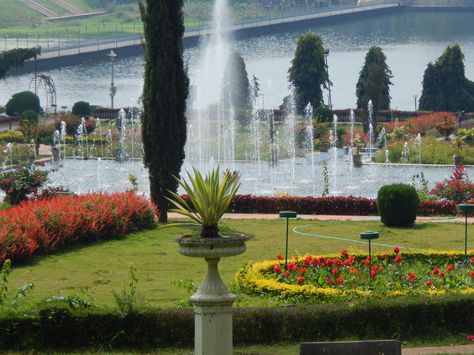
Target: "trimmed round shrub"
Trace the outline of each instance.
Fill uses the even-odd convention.
[[[420,202],[416,189],[413,186],[404,184],[393,184],[384,186],[378,191],[377,200],[377,208],[382,222],[389,227],[408,227],[413,225],[416,219],[417,212]]]
[[[79,101],[75,103],[72,108],[72,113],[77,116],[89,116],[91,113],[91,107],[89,103],[90,102],[81,101]]]
[[[7,114],[11,116],[21,116],[22,113],[26,111],[34,111],[37,113],[39,113],[41,109],[40,105],[40,101],[37,95],[32,92],[28,91],[22,91],[24,92],[17,93],[13,95],[6,105],[5,109]]]
[[[33,110],[26,110],[28,111],[24,111],[21,115],[21,119],[24,120],[26,120],[35,127],[38,123],[38,113]]]
[[[327,106],[323,105],[314,109],[313,115],[314,119],[315,117],[319,123],[324,122],[332,122],[333,118],[333,114],[331,109]]]

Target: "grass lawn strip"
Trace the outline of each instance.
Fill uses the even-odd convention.
[[[9,287],[11,293],[15,292],[17,288],[29,282],[34,282],[34,289],[24,301],[28,304],[33,305],[55,294],[66,295],[77,295],[89,299],[98,306],[114,306],[113,290],[120,291],[128,284],[129,264],[133,263],[137,270],[138,290],[142,298],[147,304],[158,307],[175,307],[179,303],[186,303],[192,289],[200,284],[206,272],[206,264],[201,260],[184,257],[178,254],[175,239],[179,234],[190,233],[185,229],[164,229],[131,234],[124,238],[65,250],[59,254],[35,257],[30,263],[13,267]],[[410,229],[384,227],[380,222],[367,222],[315,221],[304,229],[310,233],[352,236],[356,241],[360,232],[366,230],[376,230],[380,232],[380,241],[392,245],[424,249],[441,250],[463,250],[464,226],[459,223],[429,223],[417,225]],[[220,264],[221,275],[227,284],[231,285],[235,272],[248,261],[252,262],[274,259],[275,255],[284,252],[286,220],[236,220],[226,219],[221,227],[222,231],[243,232],[251,237],[247,244],[247,252],[242,255],[224,259]],[[352,253],[365,253],[367,248],[355,248],[352,242],[310,238],[290,232],[289,255],[302,255],[307,254],[320,255],[337,253],[342,249],[347,249]],[[279,303],[265,298],[242,295],[236,304],[240,307],[255,306],[275,306]],[[387,252],[389,248],[374,246],[374,253]],[[291,226],[308,225],[308,221],[294,221]],[[468,248],[472,250],[472,240]]]

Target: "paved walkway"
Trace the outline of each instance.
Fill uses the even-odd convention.
[[[448,346],[430,347],[410,348],[402,349],[402,355],[416,355],[439,354],[474,354],[474,342],[473,344],[465,345]]]

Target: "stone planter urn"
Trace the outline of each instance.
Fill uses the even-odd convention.
[[[230,293],[219,274],[218,265],[220,258],[238,255],[244,253],[246,249],[245,243],[248,238],[243,235],[234,235],[211,238],[201,238],[194,236],[182,236],[177,239],[179,245],[178,252],[183,255],[191,257],[199,257],[204,258],[208,266],[207,275],[195,294],[191,296],[190,300],[194,307],[195,313],[195,355],[232,355],[232,305],[236,298],[234,294]]]
[[[352,156],[353,162],[353,166],[356,167],[361,167],[362,165],[362,155],[360,154],[353,154]]]

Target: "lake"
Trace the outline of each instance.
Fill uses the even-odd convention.
[[[332,99],[334,108],[347,108],[356,106],[355,87],[367,50],[374,45],[382,47],[386,55],[388,64],[393,73],[393,85],[391,89],[392,108],[414,110],[414,94],[421,95],[421,82],[426,65],[440,56],[447,45],[459,42],[465,56],[466,76],[474,80],[474,24],[472,11],[436,10],[413,10],[407,9],[398,13],[382,15],[372,15],[363,19],[352,19],[330,24],[309,27],[301,30],[275,33],[236,41],[235,46],[245,59],[249,76],[256,75],[260,81],[262,94],[257,105],[267,108],[278,106],[288,93],[287,71],[294,54],[297,38],[303,33],[311,31],[320,35],[326,48],[331,49],[328,59],[330,78],[333,83],[332,92]],[[70,109],[74,102],[81,100],[104,106],[110,105],[109,89],[111,64],[106,56],[103,61],[86,61],[82,64],[50,70],[43,73],[52,77],[56,85],[58,107],[66,106]],[[143,57],[117,58],[115,69],[115,79],[118,91],[115,101],[115,107],[135,105],[142,92],[143,78]],[[0,86],[0,104],[5,104],[13,93],[29,89],[32,73],[8,78]],[[185,56],[190,65],[191,84],[195,70],[199,49],[195,47],[186,49]],[[40,99],[44,100],[44,94],[39,92]]]

